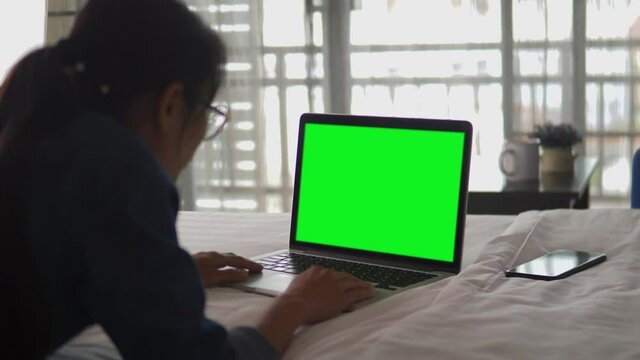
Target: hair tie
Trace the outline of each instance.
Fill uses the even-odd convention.
[[[81,59],[79,47],[75,41],[69,38],[66,38],[59,41],[52,50],[58,55],[64,71],[67,75],[71,76],[83,73],[86,71],[86,63]]]
[[[52,50],[59,56],[65,75],[74,77],[84,75],[84,81],[88,86],[97,88],[98,92],[101,96],[108,96],[111,92],[111,86],[105,82],[98,82],[94,77],[96,75],[91,72],[83,58],[81,48],[76,40],[72,38],[66,38],[59,41]],[[84,74],[89,71],[91,73]]]
[[[101,84],[99,87],[100,93],[105,96],[109,94],[111,90],[110,86],[107,84]]]

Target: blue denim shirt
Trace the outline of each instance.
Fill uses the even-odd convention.
[[[254,328],[237,328],[227,332],[221,325],[204,317],[203,313],[205,298],[197,269],[190,255],[179,246],[175,226],[179,202],[176,189],[163,167],[145,143],[132,131],[116,123],[113,119],[93,113],[83,112],[76,120],[40,142],[31,150],[27,160],[29,165],[22,184],[28,227],[26,236],[34,252],[45,301],[50,317],[50,351],[53,351],[88,326],[97,323],[103,327],[125,359],[271,359],[280,356]]]

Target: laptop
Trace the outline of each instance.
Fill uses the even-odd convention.
[[[314,265],[345,271],[373,284],[375,288],[374,301],[457,274],[460,270],[466,211],[472,132],[472,124],[463,121],[305,113],[300,117],[289,248],[251,258],[264,266],[264,271],[233,287],[270,296],[284,292],[294,277]]]

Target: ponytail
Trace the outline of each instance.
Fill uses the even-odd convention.
[[[0,132],[5,146],[14,139],[27,133],[34,137],[52,130],[52,126],[56,126],[66,119],[70,119],[78,109],[78,92],[76,83],[73,77],[66,75],[61,64],[60,52],[55,47],[36,50],[28,55],[18,63],[11,73],[5,85],[4,93],[0,99]],[[61,121],[49,121],[53,118]]]

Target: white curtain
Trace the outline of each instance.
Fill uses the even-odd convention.
[[[227,45],[229,60],[227,67],[228,76],[223,91],[218,100],[230,104],[232,120],[219,139],[203,144],[198,151],[190,168],[180,181],[184,209],[281,212],[290,210],[291,194],[297,132],[297,119],[302,112],[324,110],[322,75],[323,71],[321,47],[313,44],[313,31],[308,20],[313,3],[295,0],[235,1],[187,0],[187,5],[222,35]]]
[[[181,183],[185,209],[253,210],[258,211],[289,211],[297,135],[297,122],[300,114],[307,111],[465,119],[474,122],[476,129],[476,152],[497,156],[501,141],[481,141],[482,134],[489,139],[503,139],[500,38],[501,34],[500,0],[476,1],[395,1],[381,0],[343,1],[279,0],[222,2],[207,0],[188,0],[188,5],[223,35],[230,50],[229,77],[224,95],[232,106],[233,125],[218,142],[203,145]],[[470,31],[456,31],[465,26]]]

